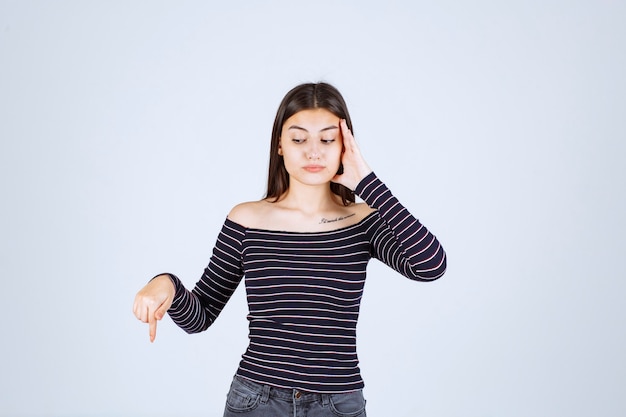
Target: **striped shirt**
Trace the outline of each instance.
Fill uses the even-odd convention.
[[[380,260],[408,278],[419,281],[432,281],[442,276],[446,268],[446,255],[438,240],[402,206],[375,174],[371,173],[359,183],[354,192],[376,210],[356,224],[331,231],[317,232],[289,232],[246,228],[227,218],[219,235],[208,266],[192,291],[186,290],[179,279],[172,275],[176,290],[174,301],[168,313],[176,324],[189,333],[199,332],[208,328],[218,316],[244,276],[249,310],[249,345],[242,358],[236,374],[262,384],[321,393],[347,392],[363,387],[356,350],[356,328],[366,276],[366,266],[372,257]]]

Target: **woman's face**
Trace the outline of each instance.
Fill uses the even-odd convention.
[[[290,181],[296,181],[309,185],[317,185],[327,183],[336,175],[340,165],[343,145],[339,124],[341,119],[326,109],[311,109],[297,112],[285,121],[282,128],[278,151],[283,157],[285,167],[290,176]]]

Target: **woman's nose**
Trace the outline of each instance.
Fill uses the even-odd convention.
[[[314,144],[313,144],[309,146],[307,150],[307,158],[311,160],[316,159],[318,159],[320,156],[319,148]]]

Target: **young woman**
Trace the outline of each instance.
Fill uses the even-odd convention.
[[[366,416],[356,348],[356,328],[368,260],[377,258],[408,278],[419,281],[432,281],[442,276],[446,268],[446,255],[438,240],[404,208],[366,164],[353,137],[351,120],[341,94],[328,83],[298,85],[285,96],[277,112],[272,134],[267,195],[263,200],[236,205],[226,218],[208,266],[192,291],[187,290],[175,275],[165,274],[155,277],[136,295],[134,313],[138,319],[149,324],[150,341],[155,339],[157,323],[167,312],[175,323],[189,333],[204,331],[214,322],[244,276],[249,310],[249,346],[243,355],[229,391],[224,416],[256,417],[265,416]],[[355,193],[365,202],[355,203]]]

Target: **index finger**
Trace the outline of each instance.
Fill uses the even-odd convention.
[[[347,120],[345,119],[341,119],[340,124],[341,130],[343,135],[350,134],[351,136],[351,131],[347,124]]]
[[[341,122],[341,127],[343,139],[343,144],[345,149],[352,151],[354,151],[357,145],[356,146],[356,141],[352,133],[347,124],[347,123],[346,119],[342,119]]]
[[[149,334],[150,338],[150,342],[154,342],[156,335],[157,319],[156,321],[155,313],[152,311],[148,311]]]

